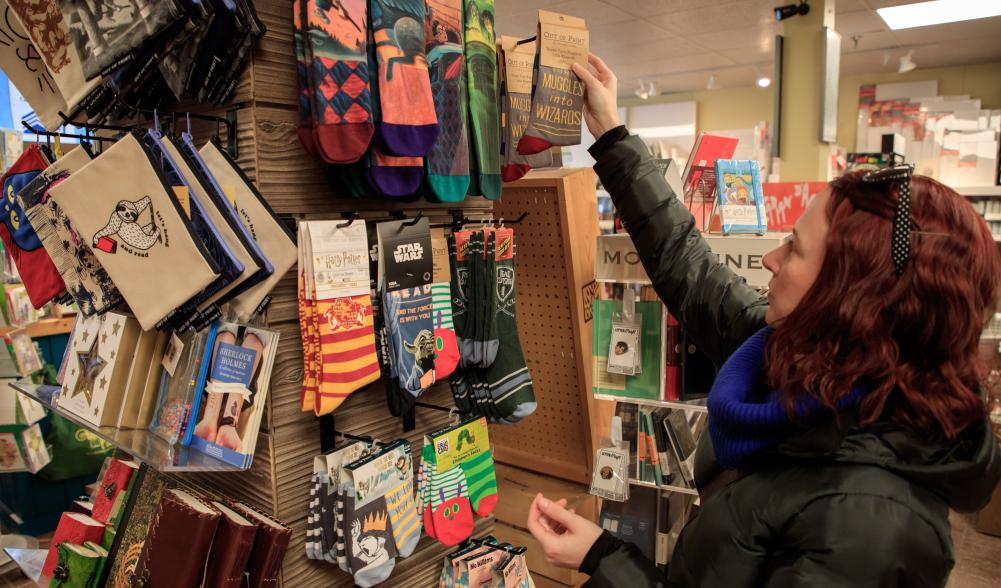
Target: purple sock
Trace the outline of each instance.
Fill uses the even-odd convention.
[[[439,124],[417,125],[394,124],[383,121],[380,125],[379,134],[384,151],[402,157],[422,157],[428,154],[436,142],[439,132]]]
[[[423,178],[423,159],[419,157],[399,157],[385,154],[374,143],[370,148],[366,170],[368,180],[374,189],[385,196],[397,197],[410,196],[419,191]]]

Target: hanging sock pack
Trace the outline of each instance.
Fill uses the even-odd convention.
[[[471,190],[475,187],[480,194],[489,200],[496,200],[501,196],[500,135],[500,115],[498,107],[497,68],[497,59],[495,29],[494,0],[466,0],[464,13],[465,35],[464,43],[469,101],[469,118],[473,149],[470,157],[474,160],[477,177],[471,180]]]
[[[439,126],[439,135],[426,159],[428,183],[430,187],[428,198],[438,202],[461,202],[465,197],[470,183],[466,73],[463,42],[464,32],[462,0],[427,0],[427,21],[430,25],[426,42],[428,49],[427,58],[433,98]]]
[[[503,113],[502,174],[504,182],[513,182],[522,177],[531,169],[550,167],[554,164],[552,154],[548,149],[537,154],[525,156],[518,153],[518,145],[526,130],[531,119],[532,97],[532,83],[535,57],[537,50],[537,41],[521,42],[515,37],[503,36],[500,43],[502,59],[500,59],[502,75],[501,106]]]
[[[424,0],[369,0],[374,49],[378,70],[378,91],[381,116],[379,123],[379,138],[388,153],[399,156],[423,157],[430,150],[438,135],[438,123],[431,91],[425,49],[425,37],[424,26],[426,11]]]
[[[311,65],[310,74],[316,149],[322,160],[331,163],[349,163],[359,160],[366,152],[374,132],[368,53],[367,9],[365,0],[343,0],[336,2],[325,0],[306,0],[303,44],[306,57]]]
[[[587,67],[589,35],[584,19],[541,10],[539,14],[537,66],[533,85],[531,118],[524,135],[518,143],[518,152],[523,155],[537,154],[554,146],[578,145],[581,140],[581,127],[584,98],[584,83],[572,72],[572,65],[576,63]]]

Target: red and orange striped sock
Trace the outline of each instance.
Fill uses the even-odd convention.
[[[318,416],[331,413],[354,391],[375,381],[381,376],[377,357],[370,294],[356,296],[316,301],[316,313],[322,350],[322,371],[319,383],[319,392],[316,397],[315,411]]]

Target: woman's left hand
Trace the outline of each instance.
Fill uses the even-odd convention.
[[[601,534],[602,529],[590,521],[565,508],[566,501],[552,502],[540,493],[535,498],[531,506],[527,524],[529,530],[542,547],[546,559],[552,564],[563,568],[578,569],[591,547]]]

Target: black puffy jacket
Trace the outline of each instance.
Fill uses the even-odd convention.
[[[633,546],[605,535],[595,544],[581,570],[592,575],[588,587],[643,588],[650,586],[753,587],[833,586],[928,587],[945,585],[955,560],[948,517],[950,507],[961,512],[975,511],[987,503],[1001,475],[1001,450],[988,425],[972,427],[955,443],[941,447],[930,446],[903,428],[887,423],[861,429],[848,414],[841,429],[830,423],[802,431],[758,459],[755,466],[705,499],[699,514],[682,532],[665,576]],[[650,158],[643,142],[620,127],[605,134],[592,149],[599,177],[612,198],[661,299],[718,367],[749,336],[763,327],[766,304],[744,281],[717,261],[695,227],[694,219],[677,199]],[[697,454],[695,479],[701,490],[721,473],[706,434],[702,436]]]

